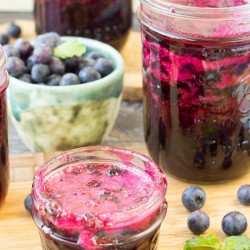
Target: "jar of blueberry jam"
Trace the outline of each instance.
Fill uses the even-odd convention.
[[[9,77],[7,71],[5,70],[6,60],[6,56],[3,49],[0,44],[0,208],[1,208],[6,197],[8,191],[9,183],[9,166],[8,145],[8,134],[7,117],[6,96],[6,90],[8,86],[9,82]]]
[[[53,31],[65,36],[79,36],[91,38],[99,40],[109,44],[119,49],[124,45],[132,22],[132,0],[35,0],[34,11],[36,30],[38,34]]]
[[[52,159],[43,165],[35,174],[32,189],[32,217],[39,230],[43,250],[50,250],[140,250],[156,250],[160,227],[165,217],[167,210],[167,205],[165,198],[167,184],[165,176],[158,166],[150,159],[136,152],[115,148],[98,146],[75,149],[64,153]]]
[[[213,0],[209,1],[193,0],[141,0],[140,6],[138,10],[138,17],[141,25],[143,65],[144,113],[144,123],[145,139],[150,153],[155,162],[170,174],[186,181],[207,182],[221,182],[235,178],[244,174],[249,166],[250,156],[250,21],[250,5],[248,0]]]

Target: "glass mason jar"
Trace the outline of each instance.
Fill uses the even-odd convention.
[[[6,90],[8,86],[9,82],[9,77],[7,71],[5,70],[6,60],[6,56],[3,49],[0,44],[0,208],[1,208],[3,204],[7,194],[9,185],[9,164],[8,143],[8,134],[7,117],[6,96]]]
[[[138,17],[141,24],[143,64],[144,114],[144,123],[145,139],[150,153],[155,162],[170,174],[183,180],[201,182],[221,182],[244,175],[249,165],[250,147],[250,31],[250,22],[246,21],[250,19],[250,6],[245,0],[225,1],[220,0],[212,1],[184,0],[142,0],[138,12]]]
[[[64,153],[52,159],[46,163],[36,172],[32,188],[32,216],[39,230],[43,250],[98,250],[110,249],[143,250],[156,250],[160,226],[166,215],[167,205],[165,198],[167,183],[164,174],[153,161],[138,153],[122,149],[98,146],[75,149]]]
[[[38,34],[53,31],[57,32],[61,35],[68,36],[78,36],[92,38],[108,43],[118,49],[120,49],[125,43],[132,21],[132,0],[35,0],[34,11],[36,30]]]

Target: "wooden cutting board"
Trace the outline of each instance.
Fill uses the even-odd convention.
[[[11,177],[12,181],[7,199],[3,208],[0,212],[0,249],[7,250],[41,250],[39,237],[35,226],[30,216],[25,210],[23,206],[23,201],[25,197],[31,190],[31,183],[35,169],[55,154],[55,153],[44,154],[43,152],[38,154],[22,155],[11,156],[10,160],[11,170]],[[182,250],[186,240],[193,236],[188,229],[186,225],[186,221],[189,214],[184,208],[181,203],[181,195],[184,189],[191,184],[182,182],[167,175],[168,183],[168,191],[166,197],[169,206],[167,215],[162,225],[158,250]],[[216,233],[222,241],[225,237],[221,227],[221,220],[226,213],[236,210],[244,213],[250,223],[250,207],[243,206],[237,201],[236,194],[238,187],[243,184],[249,183],[250,177],[250,168],[248,173],[241,178],[224,184],[199,185],[205,189],[207,196],[207,200],[204,209],[210,217],[210,227],[206,233]],[[147,151],[144,144],[129,149],[132,149],[147,155]],[[250,225],[246,233],[250,237]]]
[[[125,46],[124,47],[121,52],[125,62],[124,86],[123,99],[133,101],[138,101],[142,100],[142,86],[141,63],[141,50],[140,33],[138,32],[131,31]],[[16,20],[15,23],[19,25],[22,29],[22,37],[30,40],[34,40],[36,36],[35,32],[35,28],[34,21],[26,20]],[[0,27],[0,32],[5,33],[7,24],[2,24]],[[10,41],[14,43],[14,40]]]

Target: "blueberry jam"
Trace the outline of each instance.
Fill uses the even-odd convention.
[[[8,143],[8,134],[7,117],[6,90],[8,86],[9,82],[9,79],[8,74],[5,70],[6,57],[3,53],[3,49],[0,45],[0,206],[1,208],[3,204],[7,194],[9,185],[9,164]]]
[[[86,161],[75,157],[71,158],[63,156],[68,163],[59,167],[55,167],[53,171],[48,171],[51,165],[55,166],[53,161],[47,164],[36,173],[33,186],[32,193],[33,204],[32,211],[33,218],[39,229],[43,249],[64,250],[77,249],[81,250],[100,249],[153,250],[157,248],[157,243],[160,225],[166,213],[166,203],[164,197],[166,189],[166,182],[160,170],[155,169],[146,164],[144,169],[127,162],[116,161],[112,162],[106,160],[102,163],[96,157]],[[151,201],[157,198],[156,203]]]
[[[144,117],[145,139],[152,158],[169,173],[184,180],[207,182],[218,182],[237,177],[245,173],[250,154],[250,121],[249,82],[250,44],[249,40],[244,42],[228,42],[217,39],[211,40],[191,40],[162,35],[142,25],[143,61],[144,107]]]
[[[122,47],[126,40],[132,21],[132,0],[82,0],[78,1],[74,0],[35,0],[34,12],[36,24],[36,30],[38,34],[53,31],[57,32],[61,35],[72,36],[80,36],[96,39],[110,44],[118,49]]]
[[[7,93],[4,92],[0,93],[0,207],[1,207],[6,197],[9,185],[9,170],[8,151],[8,142],[7,133],[8,135],[7,128],[7,119],[6,98],[6,94]]]

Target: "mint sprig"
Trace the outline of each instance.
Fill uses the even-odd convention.
[[[208,235],[201,235],[198,237],[194,237],[186,241],[186,243],[184,247],[184,250],[250,250],[250,238],[245,235],[237,236],[232,236],[228,237],[223,241],[225,242],[220,242],[220,241],[215,234],[210,234]]]
[[[54,56],[62,59],[71,58],[75,56],[77,56],[77,57],[82,55],[86,52],[86,48],[84,44],[80,41],[76,39],[72,39],[72,40],[65,41],[65,42],[55,48],[54,49],[53,54]]]
[[[184,249],[185,250],[201,250],[205,249],[210,250],[215,250],[220,249],[220,241],[215,234],[210,234],[208,235],[201,235],[198,237],[194,237],[187,241],[186,242]]]

